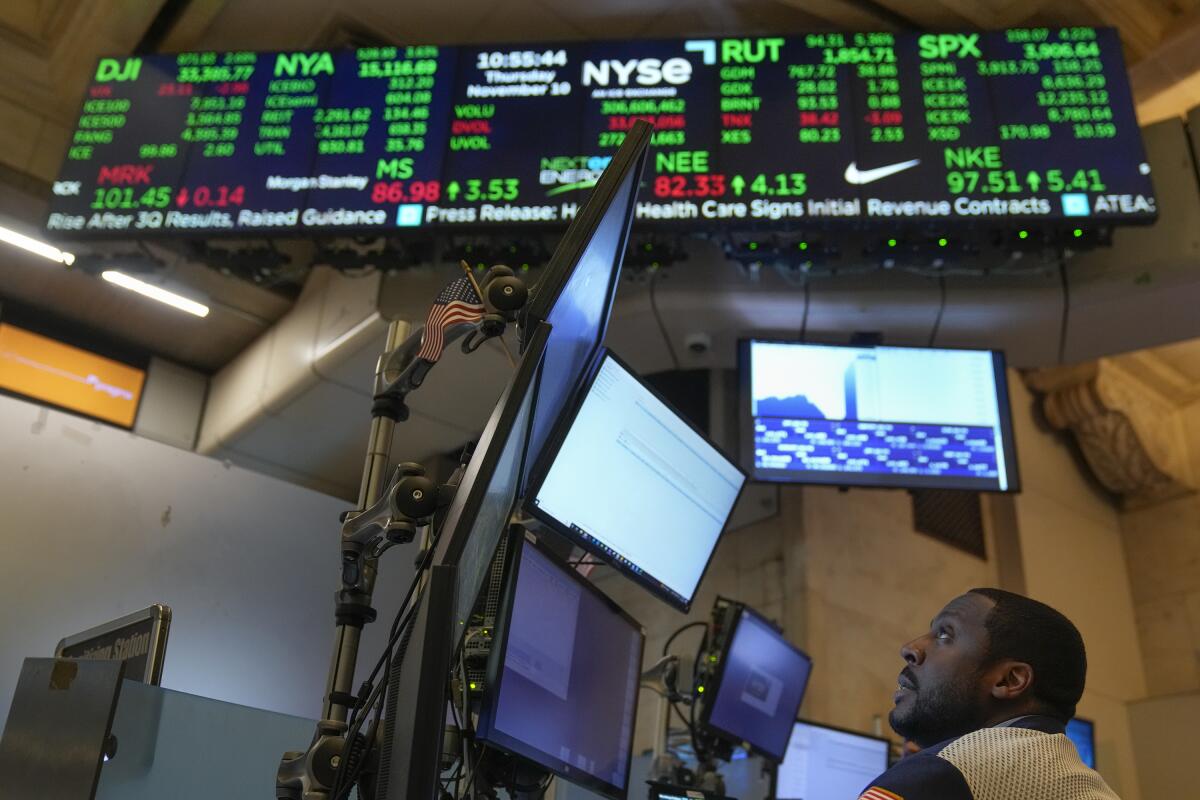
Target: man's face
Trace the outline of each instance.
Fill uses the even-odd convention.
[[[904,645],[900,652],[907,664],[898,677],[899,688],[894,696],[895,705],[889,716],[890,725],[898,734],[924,747],[970,732],[986,725],[989,709],[989,686],[984,671],[988,640],[985,622],[995,603],[985,596],[967,593],[951,601],[931,622],[930,631]]]

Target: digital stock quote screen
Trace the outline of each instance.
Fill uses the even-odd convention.
[[[62,234],[378,231],[469,226],[560,225],[570,221],[635,119],[648,119],[656,128],[637,213],[639,220],[697,226],[748,221],[890,223],[956,220],[1104,222],[1150,222],[1157,211],[1117,34],[1111,29],[1076,27],[937,34],[829,33],[767,38],[692,39],[464,47],[414,46],[302,52],[205,52],[100,59],[53,193],[47,229]]]

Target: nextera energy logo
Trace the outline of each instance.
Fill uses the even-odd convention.
[[[611,160],[611,156],[560,156],[540,159],[539,183],[544,186],[555,186],[547,192],[547,197],[575,190],[591,188],[597,183],[603,171]]]

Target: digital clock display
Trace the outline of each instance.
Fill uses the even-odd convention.
[[[756,222],[796,225],[844,222],[894,224],[965,220],[1021,225],[1060,221],[1114,224],[1154,221],[1156,204],[1117,37],[1111,28],[1019,28],[987,33],[825,33],[784,37],[661,40],[477,47],[411,46],[304,52],[206,52],[99,60],[53,194],[47,230],[77,236],[333,231],[382,232],[467,226],[566,225],[636,119],[656,125],[636,216],[643,222],[695,227]]]

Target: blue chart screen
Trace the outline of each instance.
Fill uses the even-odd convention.
[[[957,488],[1006,491],[1014,489],[1011,437],[1002,363],[992,351],[876,347],[860,348],[755,341],[748,344],[750,409],[753,431],[753,466],[756,479],[843,484]]]

